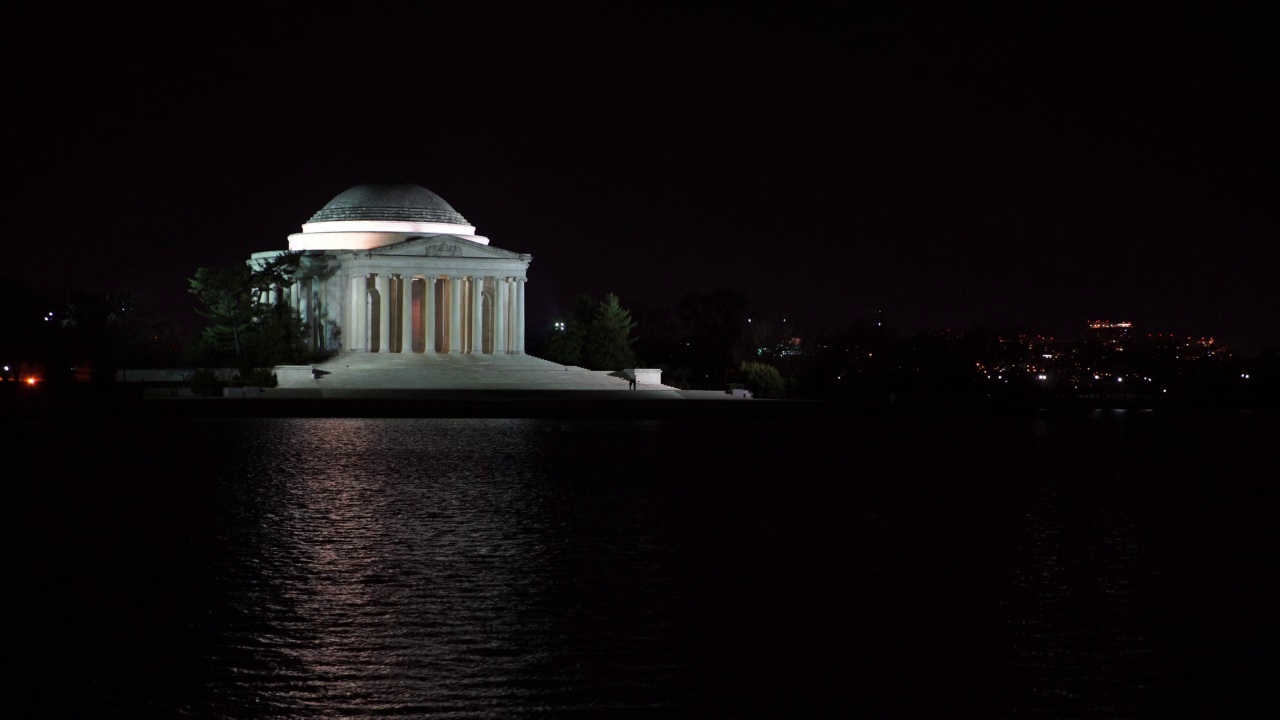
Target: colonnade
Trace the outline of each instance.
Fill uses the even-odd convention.
[[[346,277],[347,297],[343,347],[348,350],[388,353],[463,354],[520,354],[524,353],[525,278],[471,275],[438,275],[428,276],[388,273],[350,275]]]

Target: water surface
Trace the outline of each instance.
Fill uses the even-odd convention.
[[[1168,414],[1112,411],[1048,416],[725,421],[576,421],[493,419],[135,419],[116,423],[24,420],[5,428],[10,449],[33,462],[10,477],[17,561],[17,683],[56,715],[230,717],[597,717],[810,716],[835,712],[1133,717],[1231,713],[1273,700],[1277,560],[1272,491],[1277,420],[1246,413]]]

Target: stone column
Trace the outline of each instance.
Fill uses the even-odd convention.
[[[412,275],[402,275],[400,283],[401,287],[401,336],[400,353],[413,353],[413,324],[412,320],[413,302],[413,287],[414,279]]]
[[[517,278],[516,282],[517,296],[517,302],[515,332],[515,347],[514,352],[521,354],[525,353],[525,284],[528,278]]]
[[[462,337],[461,330],[462,320],[461,307],[462,309],[461,276],[449,276],[450,300],[450,312],[449,333],[448,352],[456,354],[462,351],[461,341]]]
[[[483,354],[483,294],[484,278],[479,276],[472,276],[471,280],[472,290],[472,331],[471,354]]]
[[[510,278],[495,278],[494,301],[493,333],[494,339],[493,354],[502,354],[506,352],[506,320],[507,316],[506,305],[509,300],[508,286]]]
[[[359,276],[354,275],[349,277],[349,295],[347,311],[348,319],[347,325],[344,329],[345,339],[345,344],[348,350],[357,350],[362,342],[361,325],[361,319],[364,313],[363,306],[363,289],[361,285],[364,279]]]
[[[508,313],[508,327],[507,331],[508,341],[508,351],[512,353],[517,352],[517,340],[515,327],[518,322],[518,279],[513,277],[511,283],[508,299],[507,307]]]
[[[378,297],[378,327],[379,331],[378,342],[378,352],[387,353],[391,351],[391,326],[390,322],[392,304],[390,296],[390,275],[386,273],[378,273],[375,280]]]
[[[435,295],[437,278],[433,276],[425,278],[422,313],[424,344],[424,353],[430,355],[436,353],[436,322],[435,315],[438,310]]]

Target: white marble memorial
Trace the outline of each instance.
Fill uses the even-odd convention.
[[[531,256],[493,247],[464,217],[433,192],[412,184],[367,184],[351,188],[335,197],[288,238],[289,250],[304,254],[300,274],[292,286],[273,290],[295,307],[312,330],[310,346],[345,351],[387,354],[452,355],[524,354],[525,286]],[[248,263],[262,263],[285,251],[254,252]]]

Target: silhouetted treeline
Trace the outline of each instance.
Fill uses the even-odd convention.
[[[770,317],[751,310],[748,295],[733,289],[688,293],[675,307],[623,303],[635,322],[633,347],[641,366],[662,368],[664,383],[687,389],[723,390],[734,384],[744,384],[759,396],[845,400],[872,403],[960,398],[1004,400],[1026,398],[1199,398],[1224,401],[1280,399],[1280,353],[1271,348],[1248,360],[1208,340],[1162,336],[1129,338],[1123,343],[1053,340],[1018,329],[980,327],[906,334],[876,316],[823,327],[791,317]]]
[[[111,382],[118,369],[129,367],[172,367],[180,361],[184,346],[184,338],[179,325],[150,308],[147,303],[126,293],[105,291],[62,294],[36,291],[7,281],[0,292],[0,367],[10,367],[4,380],[23,380],[34,378],[43,383],[56,385],[74,381]]]

